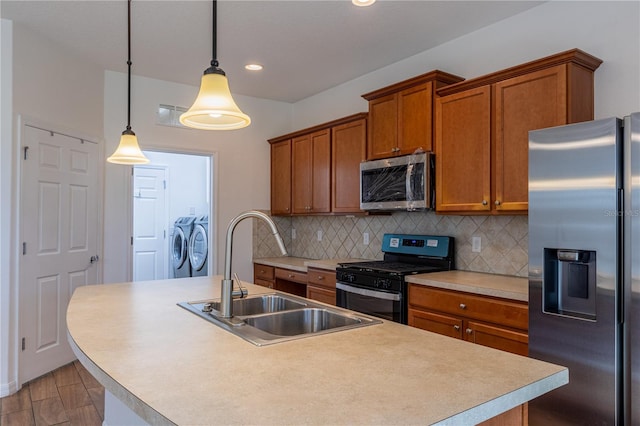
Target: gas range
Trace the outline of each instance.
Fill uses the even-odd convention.
[[[407,323],[407,286],[403,278],[409,275],[449,270],[454,269],[454,237],[404,234],[384,234],[382,245],[384,260],[349,263],[340,263],[336,270],[337,305],[344,307],[399,322]]]

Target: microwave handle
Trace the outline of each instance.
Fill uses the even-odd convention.
[[[407,171],[405,175],[406,195],[406,201],[412,202],[414,199],[412,187],[412,178],[414,171],[415,167],[415,163],[411,163],[407,164]]]
[[[336,283],[336,288],[343,291],[369,297],[380,299],[395,301],[400,301],[402,297],[399,293],[394,294],[372,290],[364,289],[352,286],[339,282]]]

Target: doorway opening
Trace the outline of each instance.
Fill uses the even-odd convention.
[[[155,280],[173,278],[186,278],[194,276],[205,276],[211,274],[210,259],[215,258],[213,251],[215,246],[211,223],[215,223],[213,204],[213,159],[211,155],[206,155],[153,151],[144,151],[144,155],[151,160],[149,164],[133,167],[132,193],[133,197],[133,236],[132,247],[133,281]]]

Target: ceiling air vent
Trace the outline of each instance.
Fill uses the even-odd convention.
[[[188,129],[188,127],[184,126],[179,122],[179,118],[182,113],[186,112],[188,108],[184,107],[170,105],[160,104],[158,108],[157,119],[157,124],[161,125],[181,128]]]

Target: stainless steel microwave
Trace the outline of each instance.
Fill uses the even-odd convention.
[[[360,209],[369,211],[374,210],[388,211],[399,210],[423,210],[433,208],[433,154],[426,152],[421,153],[379,160],[367,161],[360,163]]]

